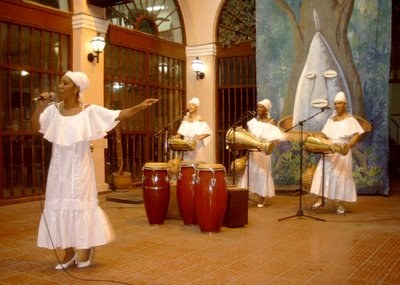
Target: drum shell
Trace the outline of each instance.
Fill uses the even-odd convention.
[[[225,170],[224,165],[209,164],[211,165],[201,164],[196,168],[196,174],[197,178],[195,186],[195,193],[194,197],[196,217],[199,227],[202,232],[219,232],[223,223],[227,201],[227,188]],[[215,184],[212,183],[214,179]]]
[[[185,225],[193,225],[197,224],[196,214],[195,210],[194,199],[195,188],[196,176],[196,166],[199,164],[186,162],[181,162],[179,169],[179,173],[177,183],[177,199],[178,205],[183,221]]]
[[[143,196],[146,213],[148,220],[149,224],[163,224],[165,220],[167,213],[169,204],[170,194],[170,186],[168,170],[168,165],[163,163],[146,163],[143,169]]]

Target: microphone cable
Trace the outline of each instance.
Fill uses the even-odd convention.
[[[70,277],[76,280],[86,281],[91,282],[104,282],[120,284],[127,285],[133,285],[133,284],[121,281],[119,281],[108,279],[91,279],[78,277],[73,274],[66,269],[63,265],[58,254],[52,238],[49,228],[44,210],[44,207],[42,199],[38,199],[40,200],[41,212],[45,225],[52,247],[52,249],[56,258],[57,262],[61,265],[63,271]],[[40,187],[39,190],[39,196],[43,195],[42,189]],[[46,199],[45,195],[43,199]],[[47,186],[47,182],[46,180],[46,184]]]

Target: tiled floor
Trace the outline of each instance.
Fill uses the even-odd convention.
[[[96,249],[93,267],[84,269],[72,268],[65,272],[55,270],[56,258],[53,251],[36,247],[37,227],[41,210],[41,202],[37,201],[0,207],[0,284],[200,284],[396,284],[400,284],[400,183],[392,183],[389,197],[377,196],[360,196],[357,203],[348,205],[346,215],[336,215],[332,202],[311,214],[305,209],[313,203],[311,195],[304,195],[302,203],[304,214],[324,219],[320,221],[307,217],[294,217],[279,222],[278,220],[298,213],[300,201],[298,196],[284,192],[270,200],[267,208],[257,208],[253,201],[249,201],[249,224],[242,228],[222,227],[221,232],[213,234],[201,233],[197,226],[183,226],[181,219],[167,219],[162,226],[149,226],[143,204],[111,202],[105,198],[128,197],[135,202],[141,199],[141,191],[137,189],[127,193],[115,193],[101,195],[101,205],[109,216],[115,229],[116,239],[110,244]]]

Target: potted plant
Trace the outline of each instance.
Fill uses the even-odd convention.
[[[118,170],[117,172],[113,172],[112,177],[113,175],[113,183],[116,189],[119,190],[126,190],[130,187],[131,181],[131,172],[129,172],[123,171],[123,153],[122,146],[121,129],[119,125],[117,125],[114,130],[115,132],[116,153],[117,157]]]

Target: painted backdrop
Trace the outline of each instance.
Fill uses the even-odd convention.
[[[300,167],[300,139],[298,122],[318,114],[303,124],[303,131],[310,133],[319,131],[333,110],[326,110],[321,113],[317,103],[326,101],[333,108],[333,98],[337,91],[346,91],[348,111],[355,115],[367,133],[363,135],[362,140],[353,150],[353,176],[356,183],[358,194],[388,194],[388,105],[389,95],[388,90],[390,55],[391,0],[256,0],[257,37],[256,44],[258,95],[258,100],[268,98],[272,101],[273,107],[271,114],[283,130],[295,127],[289,133],[289,140],[279,145],[275,150],[273,156],[273,173],[276,184],[287,185],[299,183]],[[307,188],[308,179],[319,158],[318,154],[303,152],[303,185]]]

